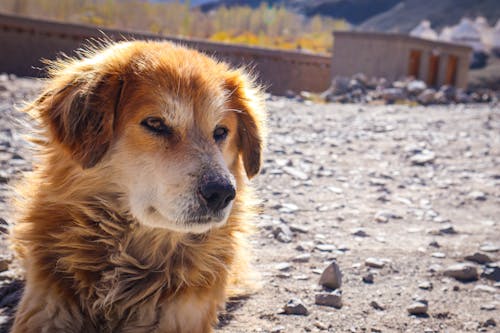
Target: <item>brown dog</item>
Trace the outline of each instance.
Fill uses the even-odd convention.
[[[40,162],[21,188],[20,214],[12,236],[14,246],[26,269],[26,288],[15,318],[13,332],[210,332],[217,319],[217,311],[224,303],[228,287],[239,280],[248,260],[243,252],[249,216],[252,212],[251,196],[245,182],[258,173],[260,167],[264,116],[261,93],[246,75],[197,52],[168,43],[135,41],[118,43],[99,51],[90,51],[81,59],[68,59],[54,63],[44,91],[38,99],[28,106],[28,111],[38,119],[46,139],[40,142]]]

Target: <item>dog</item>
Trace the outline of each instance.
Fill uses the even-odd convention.
[[[26,106],[26,111],[37,120],[42,136],[36,139],[39,154],[33,172],[25,176],[19,188],[18,217],[12,232],[13,247],[26,270],[26,285],[12,328],[12,333],[41,332],[163,332],[211,332],[217,321],[217,314],[232,291],[248,290],[253,283],[244,279],[248,266],[247,236],[256,207],[248,180],[259,173],[265,132],[265,110],[262,90],[250,74],[188,48],[168,42],[140,41],[125,41],[85,50],[79,57],[59,59],[49,64],[49,77],[40,96]]]

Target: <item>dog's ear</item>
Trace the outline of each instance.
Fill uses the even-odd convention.
[[[228,95],[228,100],[229,108],[238,113],[238,120],[239,148],[247,176],[251,178],[257,174],[260,170],[262,159],[262,151],[264,144],[265,126],[264,122],[265,113],[262,93],[246,75],[240,71],[230,71],[226,80],[226,88]]]
[[[123,80],[116,75],[101,75],[89,73],[74,78],[58,81],[56,76],[53,84],[34,104],[41,121],[48,128],[53,139],[63,145],[77,162],[84,168],[89,168],[94,166],[98,163],[109,148],[113,136],[119,102],[123,87]]]

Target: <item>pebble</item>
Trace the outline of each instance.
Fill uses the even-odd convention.
[[[442,259],[446,257],[446,254],[441,252],[433,252],[431,255],[432,257]]]
[[[293,267],[290,263],[282,262],[284,263],[280,263],[276,264],[275,268],[280,271],[288,271]]]
[[[498,282],[500,281],[500,262],[496,262],[494,263],[490,263],[486,264],[486,267],[481,274],[481,277]]]
[[[478,191],[473,191],[469,193],[468,196],[470,198],[477,201],[485,201],[487,200],[487,196],[484,192]]]
[[[433,288],[433,286],[432,282],[428,281],[424,281],[420,283],[419,283],[418,287],[421,289],[426,290],[432,290]]]
[[[0,272],[3,272],[8,270],[9,268],[9,266],[12,261],[12,259],[8,257],[0,255]]]
[[[341,308],[342,306],[342,294],[340,290],[333,290],[335,291],[327,292],[322,292],[315,295],[315,304],[318,305],[328,306],[336,308]]]
[[[496,321],[492,318],[487,319],[484,323],[483,322],[481,326],[484,327],[496,327]]]
[[[288,213],[290,214],[299,211],[299,207],[296,205],[292,203],[283,203],[279,205],[279,209],[278,210],[283,213]]]
[[[466,263],[459,263],[450,266],[444,270],[444,275],[450,277],[454,278],[460,281],[465,282],[474,281],[478,279],[478,272],[476,267],[470,264]]]
[[[379,223],[386,223],[391,219],[402,219],[402,216],[399,215],[395,213],[388,211],[380,211],[376,213],[374,217],[374,220]]]
[[[485,244],[480,247],[480,251],[492,253],[500,251],[500,246],[498,246],[491,244]]]
[[[479,285],[474,286],[473,290],[475,291],[482,292],[490,293],[494,294],[497,292],[496,288],[487,285],[477,284]]]
[[[377,310],[383,311],[384,309],[385,311],[385,306],[381,304],[376,301],[371,301],[370,304],[370,306]]]
[[[365,260],[365,265],[369,267],[376,268],[382,268],[385,266],[385,262],[380,259],[375,258],[371,257]]]
[[[359,237],[368,237],[368,234],[361,228],[357,228],[352,231],[352,235]]]
[[[496,304],[494,303],[484,303],[486,304],[481,304],[480,309],[483,310],[488,311],[492,311],[496,310]]]
[[[309,313],[307,309],[303,303],[300,299],[294,298],[295,299],[290,299],[286,304],[283,309],[285,314],[290,315],[300,315],[305,316]]]
[[[429,246],[436,248],[440,248],[440,244],[436,241],[431,241],[429,244]]]
[[[412,303],[409,307],[408,305],[407,309],[408,313],[412,315],[423,315],[427,314],[428,308],[428,304],[421,301],[417,302]]]
[[[466,260],[474,262],[481,264],[489,263],[493,261],[490,256],[484,253],[478,252],[476,252],[473,254],[465,257],[465,261]]]
[[[7,234],[8,232],[8,224],[5,219],[1,218],[0,219],[0,234]]]
[[[331,252],[335,250],[336,250],[336,246],[332,244],[319,244],[314,247],[320,251],[325,252]]]
[[[290,226],[289,224],[289,228],[292,232],[296,232],[306,234],[309,232],[309,228],[307,228],[307,227],[295,224],[291,224]]]
[[[282,225],[277,226],[274,228],[272,233],[276,240],[283,243],[290,243],[292,240],[293,234],[289,227],[284,224],[280,224]]]
[[[324,287],[331,289],[338,289],[341,287],[342,283],[342,274],[339,266],[335,260],[331,264],[326,267],[321,276],[319,282],[319,284],[323,286]]]
[[[445,224],[444,226],[439,229],[439,231],[441,234],[445,234],[450,235],[457,234],[457,232],[453,225],[449,224]]]
[[[301,263],[305,263],[310,261],[311,257],[312,256],[308,253],[305,253],[298,255],[291,260],[294,262]]]
[[[304,181],[309,179],[309,177],[306,173],[294,168],[289,166],[282,167],[284,172],[290,175],[295,179]]]
[[[414,155],[410,158],[411,163],[415,165],[419,165],[421,166],[432,162],[435,160],[436,156],[434,152],[427,150],[423,150],[423,151]]]
[[[374,275],[372,273],[368,273],[364,275],[363,274],[362,281],[365,283],[370,284],[374,283]]]
[[[314,322],[314,326],[320,330],[327,330],[328,328],[328,326],[323,323],[319,321],[315,321],[317,322]]]

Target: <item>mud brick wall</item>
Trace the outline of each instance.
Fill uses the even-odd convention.
[[[235,66],[246,66],[253,69],[262,84],[268,87],[268,91],[277,94],[284,94],[288,89],[298,93],[303,90],[315,92],[320,92],[327,89],[331,81],[331,57],[322,55],[314,55],[298,52],[274,50],[210,42],[200,40],[172,38],[151,34],[120,30],[104,29],[83,25],[62,23],[5,15],[0,15],[0,72],[5,72],[23,76],[44,77],[42,59],[54,59],[62,53],[69,55],[74,55],[74,51],[82,46],[89,39],[99,39],[105,35],[114,40],[133,39],[168,40],[188,46],[230,63]]]

